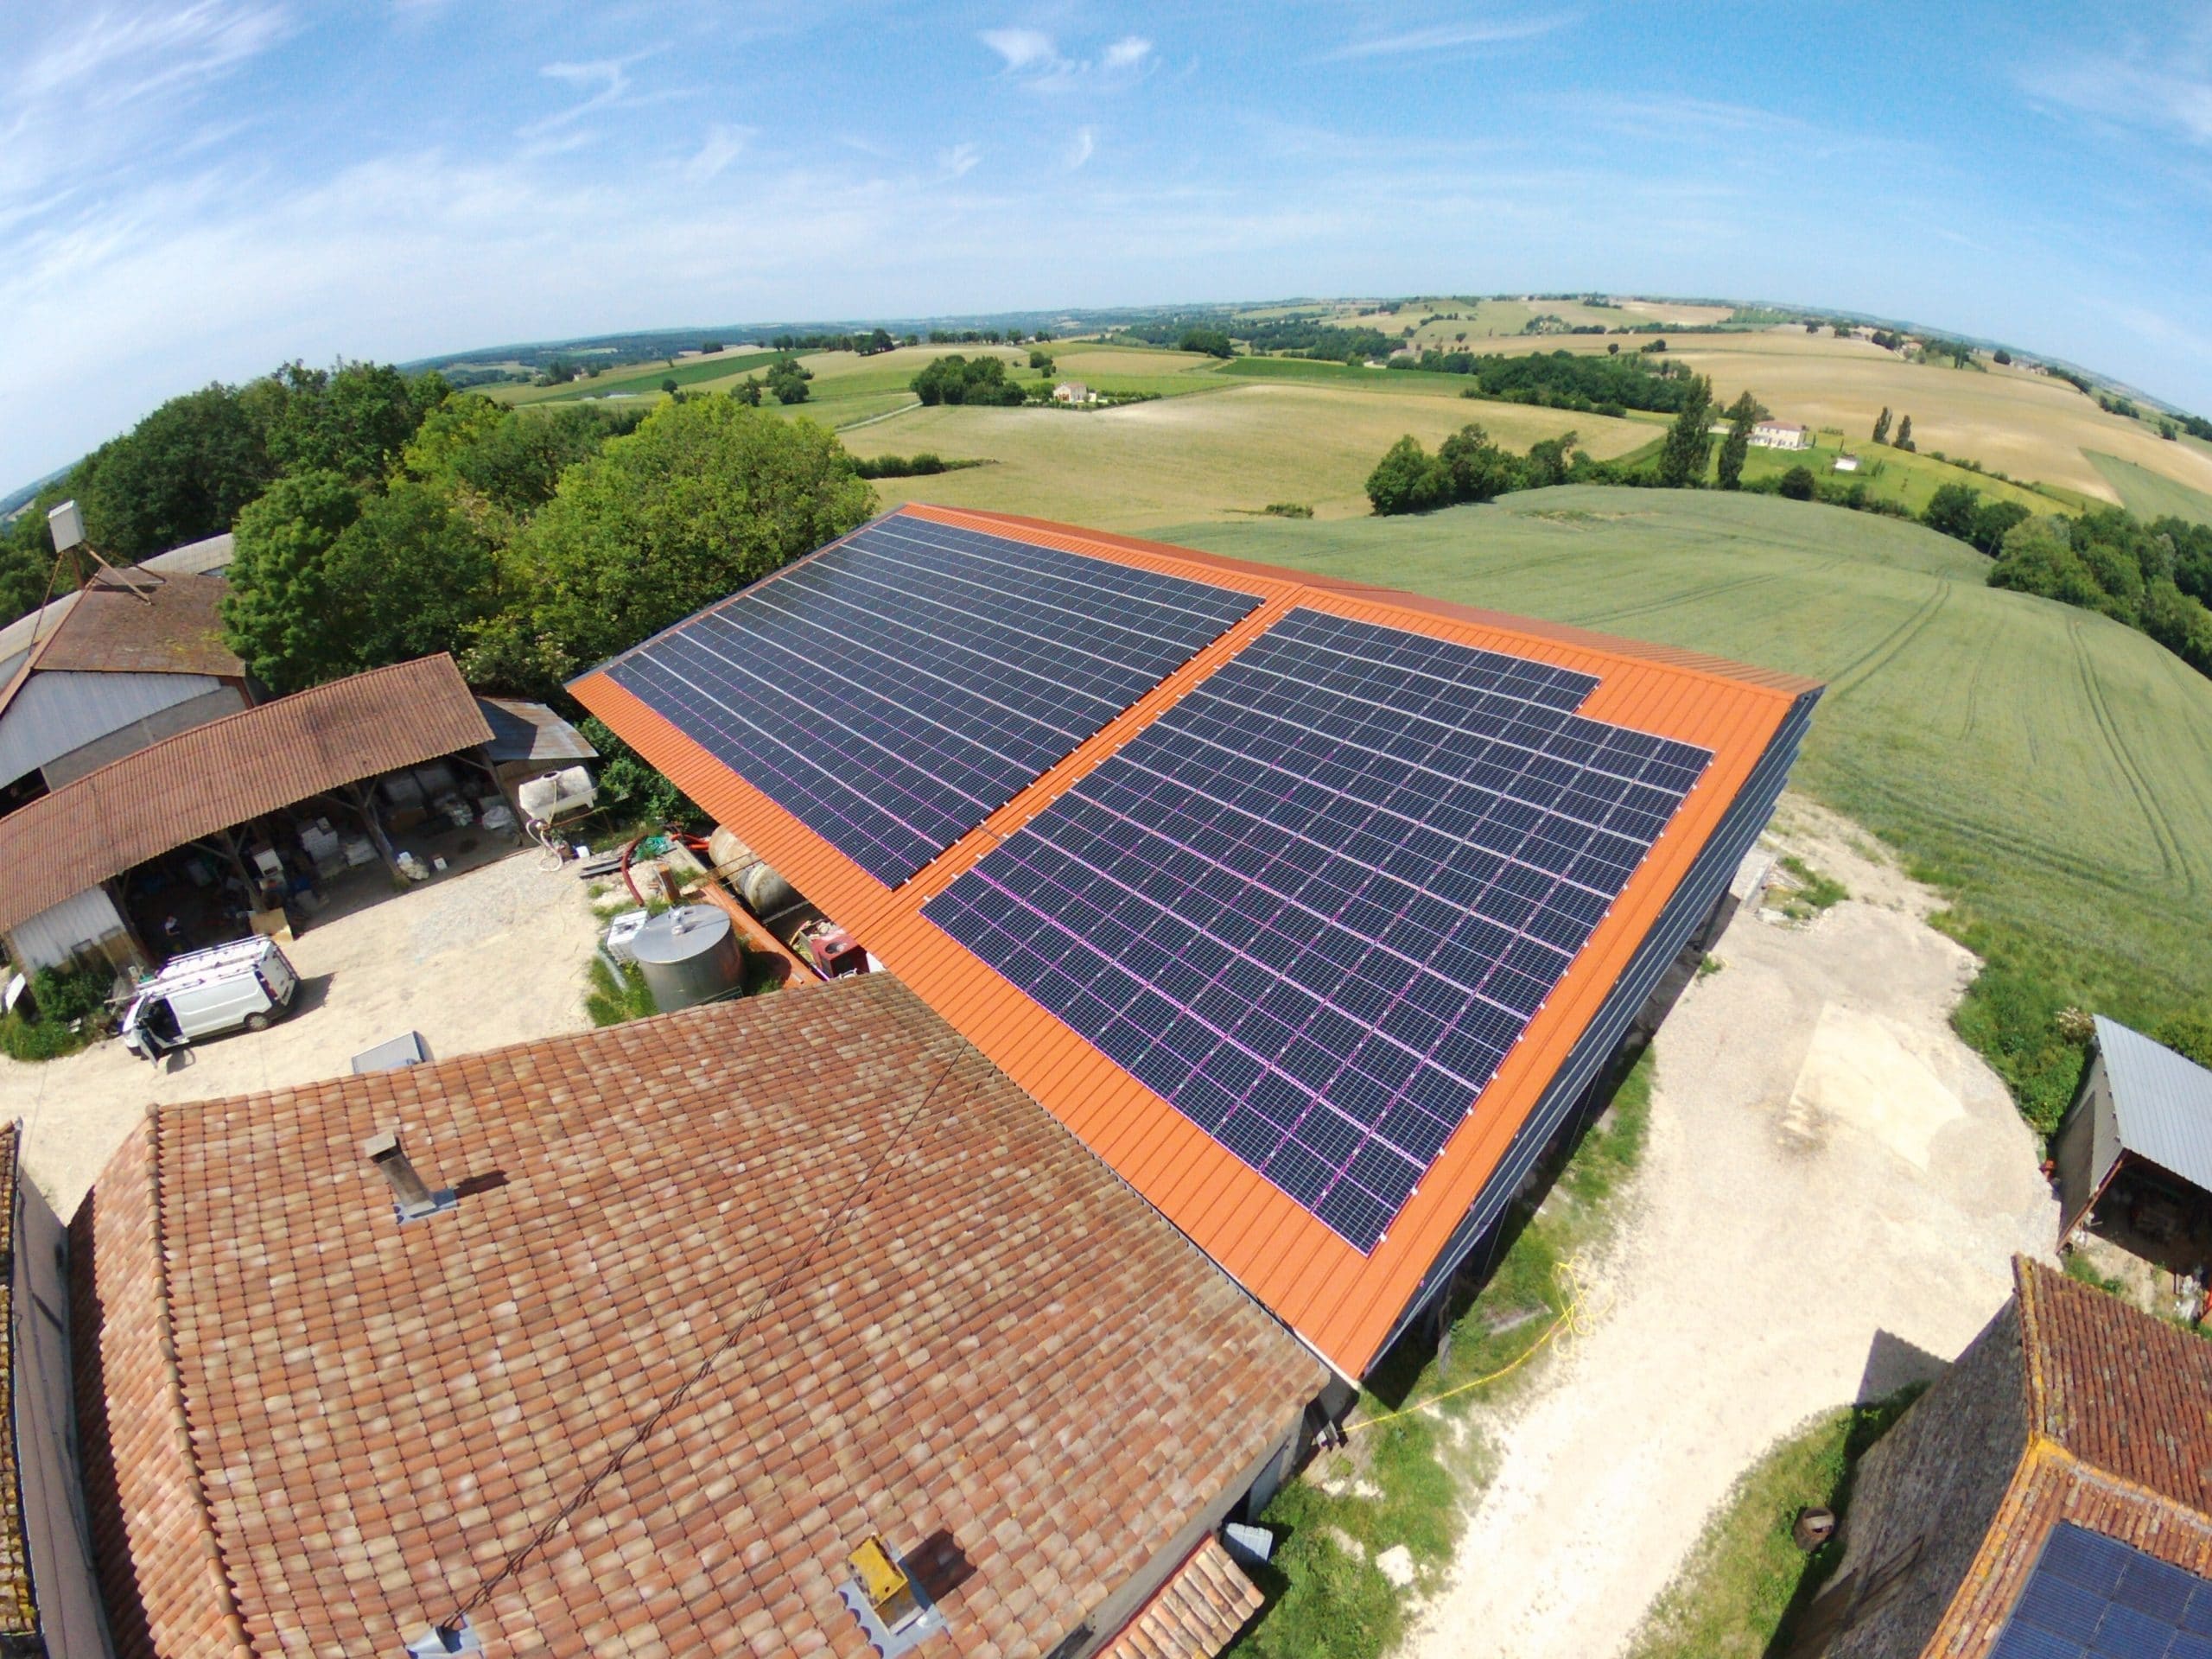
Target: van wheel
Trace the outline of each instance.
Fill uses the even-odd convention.
[[[247,1030],[258,1033],[266,1030],[272,1022],[269,1014],[266,1011],[257,1011],[248,1015],[244,1022]]]

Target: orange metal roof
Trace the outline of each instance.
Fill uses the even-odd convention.
[[[1263,601],[1239,623],[900,887],[888,888],[599,670],[570,687],[579,699],[853,935],[1346,1376],[1363,1376],[1433,1262],[1716,827],[1797,699],[1818,683],[1684,652],[1154,543],[1001,514],[909,505],[904,514],[1253,593]],[[1565,667],[1599,679],[1580,715],[1707,748],[1715,757],[1615,904],[1374,1250],[1364,1255],[919,913],[929,899],[1290,610],[1299,607]]]

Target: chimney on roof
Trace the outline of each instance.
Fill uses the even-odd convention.
[[[453,1206],[457,1200],[454,1189],[445,1189],[434,1193],[427,1187],[400,1145],[397,1131],[385,1131],[363,1144],[363,1155],[371,1160],[384,1175],[392,1192],[395,1211],[402,1223],[417,1219]]]

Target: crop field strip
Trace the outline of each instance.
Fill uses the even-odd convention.
[[[614,682],[693,734],[722,761],[888,886],[912,875],[1255,607],[1255,595],[905,517],[874,524],[638,648],[607,668]]]
[[[1598,683],[1592,677],[1371,625],[1294,610],[925,906],[931,918],[1357,1249],[1370,1251],[1566,971],[1711,758],[1705,751],[1582,718],[1573,712]]]

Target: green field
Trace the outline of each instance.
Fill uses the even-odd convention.
[[[2043,1128],[2063,1105],[2080,1058],[2050,1028],[2066,1001],[2139,1024],[2212,1001],[2212,683],[2143,635],[2084,611],[1984,586],[1988,562],[1967,548],[1910,524],[1772,498],[1565,487],[1415,518],[1194,524],[1157,533],[1193,546],[1691,647],[1821,677],[1828,684],[1794,782],[1878,834],[1956,897],[1954,928],[1993,964],[1961,1016],[1961,1030],[2003,1070]]]
[[[658,393],[671,379],[685,387],[736,378],[740,371],[754,370],[773,360],[779,353],[769,351],[726,353],[706,358],[681,359],[672,365],[664,362],[547,387],[527,386],[514,389],[505,400],[517,404],[571,401],[614,395]]]
[[[1964,484],[1988,499],[2016,501],[2037,513],[2074,512],[2087,504],[2085,497],[2056,488],[2033,490],[1921,454],[1859,442],[1849,442],[1833,431],[1815,432],[1811,449],[1795,452],[1753,447],[1747,454],[1744,476],[1747,482],[1782,475],[1798,465],[1807,466],[1817,477],[1838,484],[1863,483],[1872,498],[1898,502],[1917,515],[1937,489],[1948,484]],[[1833,467],[1837,456],[1846,453],[1858,456],[1861,466],[1856,474],[1836,473]]]
[[[2212,524],[2212,495],[2117,457],[2091,451],[2088,457],[2120,497],[2125,507],[2139,517],[2152,519],[2171,516]]]

